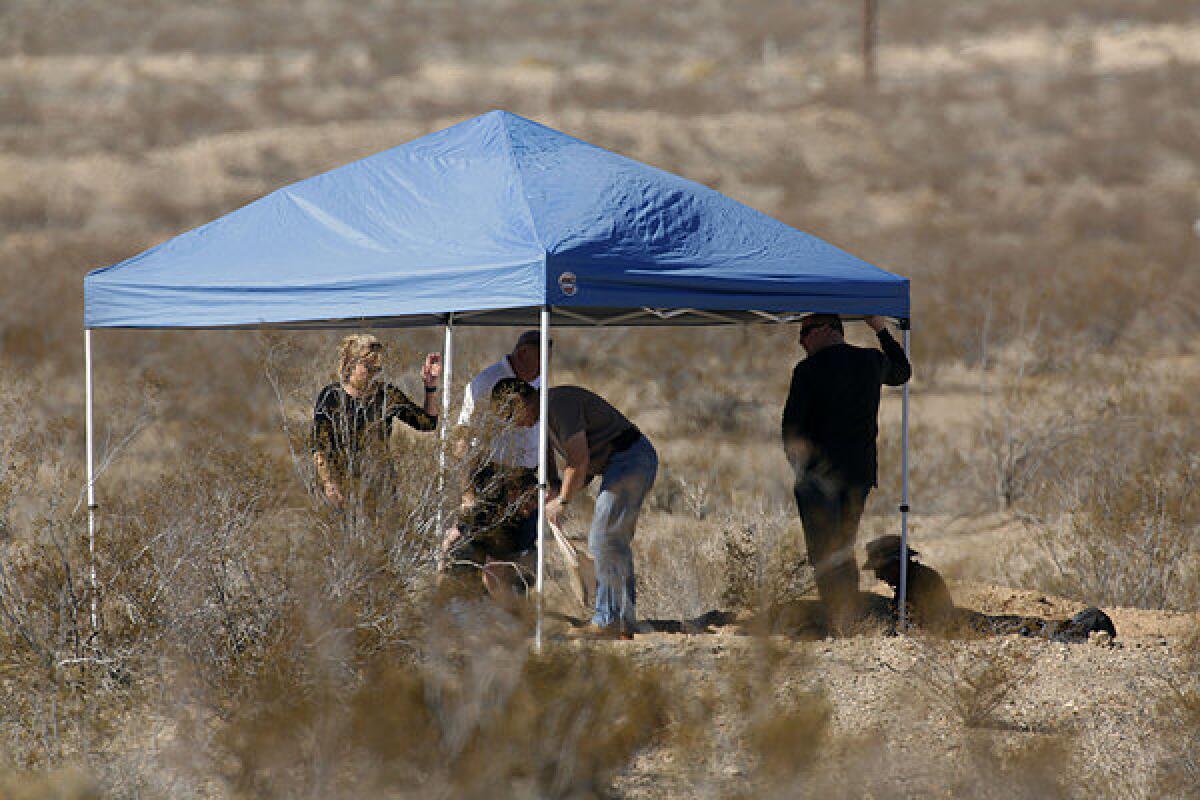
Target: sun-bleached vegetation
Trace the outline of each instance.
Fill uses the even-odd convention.
[[[552,642],[540,655],[528,648],[529,621],[437,588],[438,520],[463,477],[455,467],[439,480],[435,436],[397,435],[398,501],[355,517],[334,514],[315,489],[307,438],[313,396],[331,377],[336,333],[104,331],[96,335],[100,510],[93,586],[84,500],[81,277],[287,183],[500,106],[718,189],[914,281],[913,536],[970,598],[971,582],[1019,587],[1084,605],[1195,613],[1200,583],[1200,360],[1200,26],[1186,2],[1112,0],[886,0],[881,4],[878,87],[861,85],[858,3],[416,2],[211,4],[13,0],[0,31],[0,588],[0,797],[530,797],[1187,796],[1197,779],[1197,645],[1170,625],[1122,649],[1018,639],[889,638],[881,625],[848,643],[811,640],[811,581],[776,428],[797,346],[790,328],[556,331],[554,381],[592,386],[629,414],[657,444],[663,463],[635,544],[642,615],[698,632],[714,610],[737,615],[752,636],[659,635],[623,648]],[[880,487],[873,493],[859,540],[894,529],[900,451],[897,396],[883,402]],[[441,348],[437,330],[385,331],[389,377],[414,393],[420,354]],[[454,390],[511,344],[512,331],[460,330]],[[548,606],[567,603],[552,562]]]

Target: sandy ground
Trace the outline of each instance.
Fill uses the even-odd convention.
[[[1115,641],[1067,644],[1009,634],[964,644],[964,657],[980,664],[1011,647],[1021,653],[1027,674],[981,726],[967,727],[931,684],[932,665],[946,666],[945,653],[920,637],[895,637],[876,632],[842,639],[771,636],[771,644],[803,660],[801,670],[784,673],[785,679],[822,692],[834,707],[831,736],[866,748],[841,789],[853,796],[929,797],[946,795],[947,775],[968,761],[967,748],[981,737],[1000,747],[1020,747],[1039,740],[1065,741],[1068,751],[1089,774],[1088,781],[1107,780],[1105,770],[1117,769],[1116,779],[1138,787],[1153,773],[1155,759],[1162,756],[1154,737],[1147,738],[1155,720],[1155,698],[1161,696],[1179,648],[1200,623],[1200,615],[1129,609],[1107,609],[1119,633]],[[643,664],[662,666],[687,677],[687,684],[694,692],[722,691],[742,664],[754,664],[760,643],[744,616],[729,624],[712,626],[702,633],[645,633],[628,642],[594,645],[625,650]],[[709,796],[754,795],[753,772],[730,748],[689,765],[677,764],[670,752],[648,752],[617,782],[619,796],[634,798],[693,796],[696,774],[702,775]],[[1060,620],[1082,610],[1082,603],[1034,592],[973,583],[951,582],[957,604],[990,614],[1013,614]],[[717,721],[723,735],[737,736],[729,721]]]
[[[809,595],[797,604],[792,627],[768,636],[769,642],[797,664],[781,671],[776,680],[822,693],[833,708],[830,740],[853,743],[845,796],[908,797],[950,796],[951,777],[972,759],[981,742],[1006,751],[1036,746],[1060,747],[1084,777],[1074,782],[1071,796],[1089,796],[1089,785],[1125,786],[1127,796],[1142,796],[1164,754],[1164,744],[1154,733],[1159,718],[1156,706],[1165,693],[1178,657],[1200,627],[1200,614],[1126,608],[1104,608],[1118,631],[1113,641],[1093,636],[1089,642],[1067,643],[1011,634],[949,644],[920,634],[895,637],[878,628],[847,638],[833,638],[807,622],[817,615],[815,596]],[[996,562],[1028,534],[1021,524],[1003,513],[958,518],[914,517],[914,541],[925,561],[949,576],[985,576],[985,580],[949,579],[956,605],[987,615],[1012,615],[1043,620],[1066,620],[1087,606],[1079,600],[996,584]],[[667,632],[671,620],[653,620],[630,642],[578,645],[608,647],[630,653],[642,664],[663,667],[683,678],[693,696],[727,691],[738,671],[759,662],[762,636],[754,618],[742,611],[681,632]],[[692,797],[701,785],[709,797],[756,796],[753,767],[739,754],[737,721],[718,718],[719,741],[728,741],[728,749],[697,755],[696,763],[678,764],[678,754],[667,750],[647,752],[617,781],[618,796],[636,798]],[[1003,653],[1014,654],[1023,677],[981,724],[967,726],[934,677],[963,662],[977,668],[1004,658]],[[668,518],[663,516],[641,533],[641,548],[676,531],[659,530]],[[864,574],[860,587],[882,604],[890,591]],[[549,623],[552,639],[565,635],[562,621]]]

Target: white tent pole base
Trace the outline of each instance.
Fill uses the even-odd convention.
[[[909,436],[910,382],[904,382],[902,398],[902,489],[900,509],[901,520],[900,577],[898,593],[898,632],[906,632],[908,623],[907,614],[908,532],[908,515],[910,511],[909,498]],[[910,320],[902,320],[904,349],[911,365],[910,344]]]
[[[90,621],[92,636],[98,633],[97,593],[98,587],[95,554],[96,512],[94,461],[93,382],[92,347],[92,330],[84,329],[85,369],[85,406],[87,502],[88,524],[90,601]]]
[[[442,401],[440,425],[438,486],[438,506],[436,518],[436,535],[439,540],[443,536],[446,501],[446,485],[447,443],[449,427],[450,395],[452,382],[454,346],[453,337],[454,313],[447,315],[444,331],[443,365],[442,376]]]

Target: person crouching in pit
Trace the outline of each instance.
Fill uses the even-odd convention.
[[[623,414],[598,395],[578,386],[557,386],[548,390],[547,436],[552,447],[564,460],[559,493],[546,504],[547,520],[557,526],[572,501],[595,475],[602,479],[589,532],[589,550],[594,560],[597,580],[595,612],[590,624],[579,633],[585,638],[608,639],[631,639],[636,629],[636,594],[632,543],[641,506],[656,477],[659,457],[651,443]],[[538,422],[538,390],[514,377],[497,382],[492,397],[506,408],[509,420],[522,427],[530,427]]]
[[[906,618],[909,622],[920,627],[945,631],[953,627],[958,621],[958,614],[950,592],[941,575],[934,569],[918,561],[919,553],[911,548],[907,548]],[[876,578],[886,583],[893,591],[890,623],[894,624],[899,618],[899,592],[901,565],[901,538],[896,535],[885,535],[874,540],[866,545],[867,558],[863,568],[873,571]]]
[[[470,501],[459,509],[457,524],[447,533],[442,546],[441,572],[458,580],[458,588],[477,592],[481,584],[477,582],[470,588],[472,580],[481,581],[482,588],[500,607],[517,614],[521,613],[522,599],[534,581],[537,550],[537,484],[529,470],[489,462],[472,471]]]

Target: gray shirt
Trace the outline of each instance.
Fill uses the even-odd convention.
[[[555,386],[548,391],[548,436],[553,448],[566,457],[564,443],[578,432],[583,432],[587,440],[589,452],[589,477],[599,474],[603,471],[611,455],[613,441],[633,425],[623,414],[601,397],[586,389],[575,386]]]

